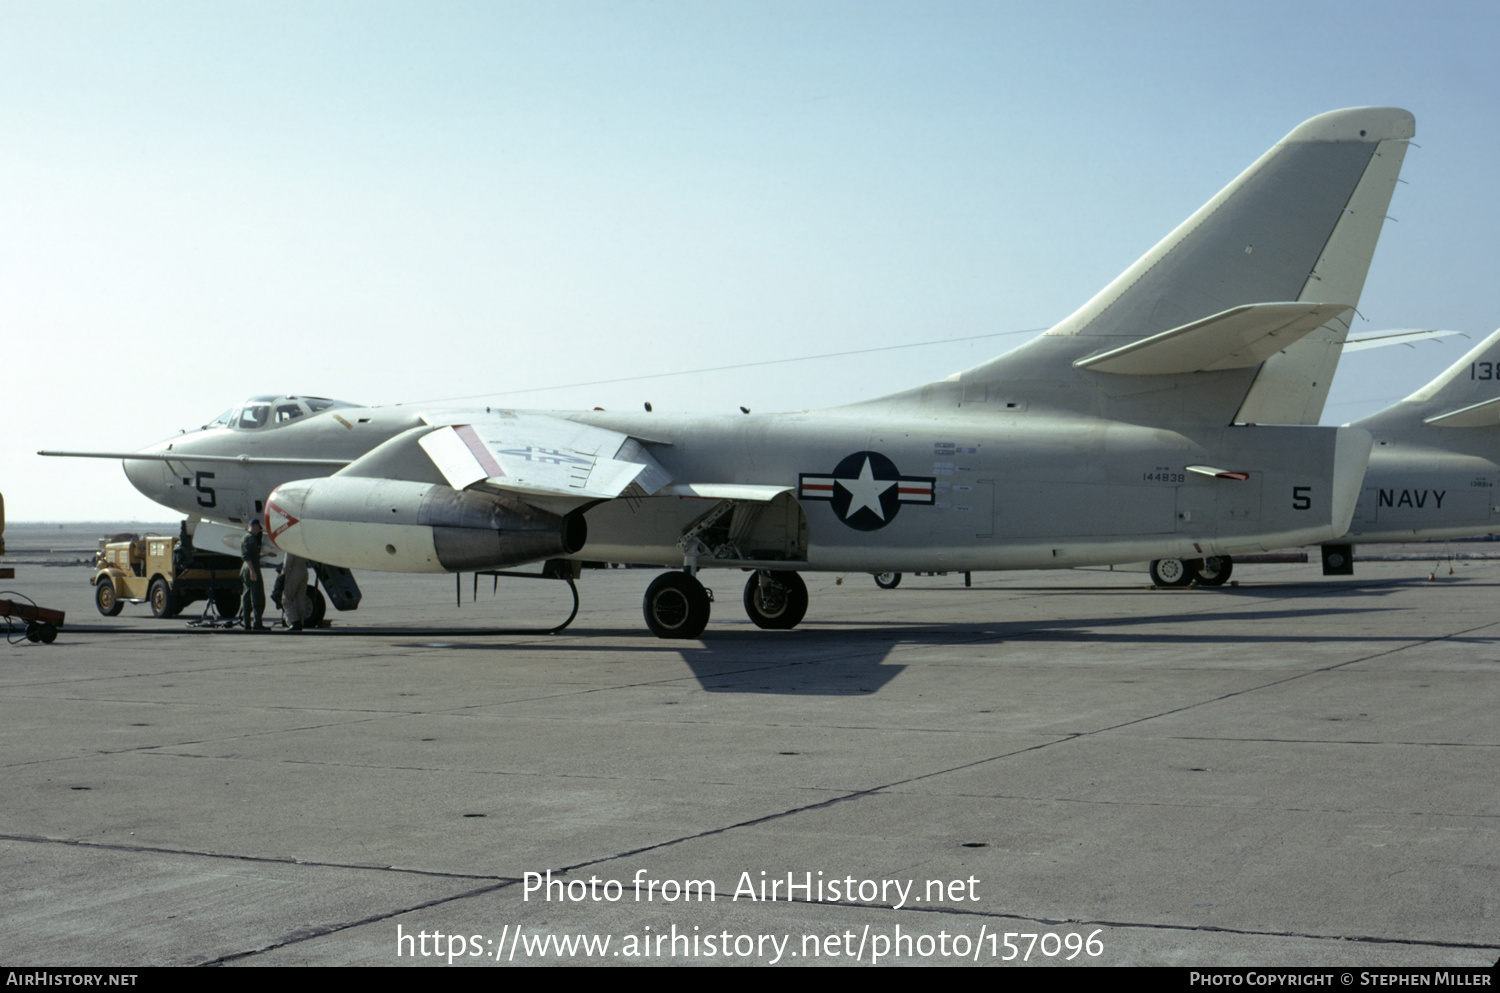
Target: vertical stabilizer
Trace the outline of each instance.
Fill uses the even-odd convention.
[[[956,377],[964,405],[995,401],[1141,421],[1180,419],[1220,425],[1233,422],[1264,368],[1296,365],[1297,376],[1278,371],[1267,378],[1253,404],[1295,406],[1300,421],[1312,407],[1320,412],[1336,353],[1323,346],[1308,349],[1306,361],[1282,362],[1280,353],[1300,338],[1325,336],[1341,340],[1362,287],[1414,118],[1396,108],[1356,108],[1325,113],[1298,126],[1208,202],[1073,314],[1027,345]],[[1280,312],[1265,305],[1307,304],[1320,320],[1280,328],[1269,319]]]
[[[1389,192],[1382,197],[1367,251],[1333,244],[1349,205],[1370,171],[1383,142],[1401,142],[1414,135],[1414,117],[1396,108],[1355,108],[1324,113],[1298,126],[1224,189],[1080,309],[1047,333],[1132,339],[1184,325],[1235,306],[1280,301],[1355,302],[1329,295],[1330,290],[1359,293]],[[1317,267],[1325,263],[1338,274],[1321,293],[1303,294],[1324,281]]]
[[[1357,306],[1414,126],[1407,114],[1408,128],[1391,128],[1400,135],[1380,141],[1298,300],[1352,305],[1339,316],[1265,361],[1235,420],[1247,423],[1318,424],[1353,316],[1353,306]]]
[[[1436,378],[1398,403],[1356,423],[1378,433],[1416,431],[1436,436],[1441,432],[1427,429],[1492,428],[1500,425],[1500,330],[1496,330]],[[1461,440],[1460,436],[1443,432],[1445,437]]]

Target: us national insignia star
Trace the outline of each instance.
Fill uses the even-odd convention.
[[[893,462],[882,454],[864,450],[844,458],[830,475],[799,474],[799,500],[827,500],[841,523],[858,530],[871,531],[886,527],[905,503],[933,505],[935,477],[902,476]]]

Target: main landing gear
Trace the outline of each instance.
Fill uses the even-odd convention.
[[[808,593],[804,582],[797,572],[758,570],[747,581],[743,599],[748,616],[759,628],[781,630],[794,628],[804,618],[808,605]]]
[[[643,603],[643,612],[648,628],[658,637],[668,639],[695,639],[701,635],[709,619],[713,597],[696,576],[684,571],[662,573],[647,587]],[[747,582],[743,597],[746,611],[752,622],[762,629],[783,630],[793,628],[803,620],[808,606],[808,591],[798,572],[788,571],[755,570]]]
[[[1198,567],[1198,584],[1206,586],[1220,586],[1229,580],[1232,572],[1232,558],[1227,555],[1217,557],[1207,557],[1203,559]]]
[[[1150,566],[1150,574],[1153,584],[1160,587],[1175,588],[1185,587],[1196,581],[1201,586],[1221,586],[1228,580],[1232,572],[1232,558],[1228,556],[1217,556],[1200,559],[1166,559],[1154,560]]]
[[[712,599],[710,594],[696,577],[686,572],[667,572],[657,577],[648,587],[644,597],[643,610],[647,626],[660,639],[695,639],[701,634],[709,620]]]

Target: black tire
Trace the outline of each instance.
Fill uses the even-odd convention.
[[[304,628],[313,628],[321,626],[327,611],[327,601],[321,591],[315,587],[309,587],[306,592],[310,603],[310,607],[303,621]]]
[[[879,588],[889,590],[894,589],[900,584],[902,577],[902,573],[898,572],[884,572],[874,574],[874,581]]]
[[[51,622],[40,622],[39,627],[39,637],[41,642],[45,644],[52,644],[56,639],[58,632],[56,627]]]
[[[215,608],[220,618],[224,620],[231,620],[239,616],[242,605],[242,593],[229,591],[214,591],[213,600]]]
[[[1227,555],[1217,557],[1207,557],[1202,560],[1202,564],[1197,570],[1197,582],[1203,586],[1220,586],[1228,581],[1232,573],[1232,558]]]
[[[1150,566],[1150,574],[1152,581],[1156,586],[1170,588],[1187,587],[1196,578],[1197,572],[1190,560],[1173,558],[1153,561]]]
[[[176,615],[181,610],[181,605],[177,603],[166,580],[158,576],[150,585],[148,596],[154,618],[168,618]]]
[[[25,631],[25,636],[28,641],[32,643],[37,643],[41,641],[41,626],[39,622],[32,621],[27,624]]]
[[[696,578],[683,572],[667,572],[658,577],[649,585],[644,597],[643,612],[648,627],[657,637],[667,639],[694,639],[700,635],[708,623],[711,607],[707,592]]]
[[[771,630],[785,630],[793,628],[804,618],[808,605],[808,593],[804,582],[796,571],[769,572],[770,586],[763,586],[760,572],[752,573],[745,587],[744,603],[747,614],[759,628]]]
[[[111,579],[106,576],[100,578],[96,585],[95,603],[100,614],[107,617],[117,616],[123,608],[123,602],[118,597]]]

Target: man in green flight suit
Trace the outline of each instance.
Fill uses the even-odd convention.
[[[242,566],[240,572],[243,585],[242,605],[240,620],[245,630],[267,631],[262,619],[265,608],[265,594],[260,562],[263,538],[260,519],[251,519],[247,534],[241,541]]]

